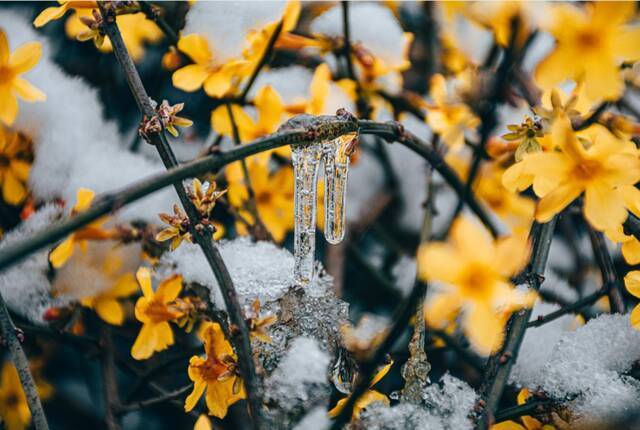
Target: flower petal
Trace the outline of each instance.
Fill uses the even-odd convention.
[[[209,44],[206,38],[197,34],[190,34],[180,38],[177,45],[178,49],[190,57],[197,65],[205,66],[209,65],[213,57]]]
[[[21,78],[15,78],[12,85],[12,88],[18,97],[28,102],[32,102],[45,101],[47,95],[26,80]]]
[[[195,381],[193,390],[186,399],[184,407],[186,412],[190,412],[197,404],[199,400],[202,396],[207,386],[206,381],[202,380]]]
[[[635,270],[628,272],[624,279],[625,285],[628,292],[634,296],[640,298],[640,271]]]
[[[156,298],[165,304],[173,301],[177,298],[179,294],[182,289],[182,276],[175,274],[170,277],[162,281],[159,286],[156,292]]]
[[[578,197],[582,193],[582,189],[577,183],[572,182],[561,185],[546,195],[540,200],[536,209],[535,217],[538,222],[549,222],[555,215],[559,213]]]
[[[15,95],[8,91],[2,91],[0,94],[0,120],[5,124],[10,126],[14,123],[19,111],[18,103],[17,99]]]
[[[143,360],[152,356],[155,350],[158,337],[158,333],[154,324],[144,324],[141,329],[132,347],[131,352],[132,357],[137,360]]]
[[[201,88],[203,84],[209,75],[209,71],[204,67],[198,64],[190,64],[175,71],[172,76],[172,83],[177,88],[187,92],[193,92]]]
[[[597,230],[602,231],[615,228],[624,222],[628,215],[628,213],[624,205],[622,197],[618,191],[606,186],[596,185],[591,185],[585,190],[584,207],[584,213],[586,218]]]
[[[9,169],[5,171],[2,187],[3,200],[10,205],[16,206],[23,202],[28,195],[28,191],[22,182],[15,175],[12,170]]]
[[[154,296],[154,293],[152,288],[150,271],[146,267],[142,267],[138,269],[136,274],[136,278],[142,290],[144,296],[148,301],[153,300]]]
[[[40,42],[28,42],[17,48],[9,57],[9,66],[15,74],[22,74],[33,68],[38,62],[42,54],[42,48]]]
[[[124,318],[124,312],[121,305],[118,301],[114,299],[105,298],[97,300],[94,306],[96,313],[106,322],[113,325],[122,325]]]
[[[55,247],[49,255],[49,260],[54,268],[59,268],[63,266],[72,255],[74,250],[74,239],[73,235],[65,239],[62,243]]]
[[[489,355],[501,346],[504,337],[503,326],[495,311],[491,308],[483,304],[477,304],[465,312],[464,325],[464,331],[473,347],[482,355]]]

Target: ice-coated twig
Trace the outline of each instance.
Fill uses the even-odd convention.
[[[36,430],[49,430],[48,424],[34,380],[29,368],[29,363],[17,335],[15,326],[12,321],[2,295],[0,293],[0,334],[2,342],[6,344],[11,360],[15,366],[22,386],[33,421],[34,426]]]
[[[516,362],[519,350],[532,312],[532,308],[525,308],[512,316],[507,324],[505,340],[501,349],[489,359],[486,367],[483,388],[484,409],[475,429],[483,430],[488,429],[492,423],[504,389],[507,384],[513,364]],[[531,229],[532,251],[531,257],[524,276],[529,288],[535,291],[539,289],[542,282],[557,219],[555,216],[550,222],[541,225],[534,223]]]

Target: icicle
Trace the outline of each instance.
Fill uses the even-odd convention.
[[[351,135],[346,135],[332,141],[323,144],[323,156],[325,180],[325,226],[324,231],[325,239],[331,244],[335,244],[339,243],[343,240],[345,233],[346,203],[347,178],[350,159],[350,145],[355,137],[355,133]]]
[[[294,255],[295,259],[294,276],[295,282],[300,285],[306,285],[311,281],[313,274],[315,251],[316,210],[317,200],[317,179],[322,148],[319,143],[314,143],[304,146],[292,147],[292,158],[295,180],[294,209]]]

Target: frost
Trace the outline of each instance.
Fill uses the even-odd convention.
[[[422,430],[460,430],[469,429],[473,427],[469,416],[477,399],[475,391],[464,382],[446,373],[438,384],[433,384],[426,388],[423,394],[424,404],[418,405],[403,403],[390,407],[380,405],[372,407],[363,413],[360,422],[354,425],[354,429],[387,430],[417,429]]]
[[[48,257],[48,251],[44,250],[33,254],[26,259],[12,267],[0,273],[0,290],[9,308],[24,317],[35,322],[42,322],[42,314],[48,308],[57,304],[61,304],[64,300],[51,298],[51,285],[47,275],[49,270]],[[61,206],[51,204],[44,207],[25,221],[18,227],[7,234],[0,243],[0,252],[8,246],[21,240],[27,236],[48,226],[62,213]]]
[[[561,399],[577,396],[570,404],[575,420],[574,425],[593,425],[599,422],[614,422],[624,414],[640,407],[638,396],[640,388],[638,382],[624,375],[640,357],[640,333],[630,326],[629,315],[610,315],[606,314],[591,320],[584,326],[573,332],[564,334],[554,345],[548,359],[537,372],[532,372],[530,388],[540,387],[552,397]],[[520,355],[528,359],[532,358]]]
[[[67,201],[73,201],[77,188],[86,187],[99,192],[112,191],[164,169],[159,162],[149,160],[141,155],[123,151],[121,146],[124,141],[115,124],[104,119],[100,101],[96,90],[88,86],[82,79],[69,77],[51,60],[52,51],[47,40],[36,33],[27,19],[17,13],[4,11],[0,18],[0,25],[7,33],[12,50],[26,42],[36,40],[42,44],[43,54],[39,63],[25,75],[26,79],[45,93],[48,99],[44,102],[34,103],[20,102],[20,112],[14,127],[32,138],[35,144],[35,160],[30,173],[29,184],[35,197],[44,200],[59,197]],[[156,222],[156,213],[169,210],[172,201],[176,199],[172,190],[167,189],[152,195],[122,210],[117,216],[124,219],[143,219]],[[114,174],[113,166],[118,166],[118,172]]]
[[[386,64],[396,66],[401,65],[404,61],[402,48],[405,44],[404,32],[390,9],[381,4],[369,3],[355,3],[350,5],[349,12],[351,37],[354,42],[360,42],[377,57],[381,58]],[[333,37],[339,37],[343,36],[342,17],[342,8],[338,4],[315,19],[311,25],[311,32],[324,34]]]
[[[286,6],[286,1],[208,1],[195,3],[188,12],[185,27],[182,33],[187,34],[196,33],[206,35],[215,60],[226,61],[241,55],[243,48],[247,48],[246,38],[250,30],[256,30],[271,22],[278,20],[282,15]]]

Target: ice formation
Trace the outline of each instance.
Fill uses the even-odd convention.
[[[315,238],[317,199],[317,181],[321,160],[324,165],[325,195],[325,238],[329,243],[334,244],[341,242],[344,237],[346,220],[346,195],[349,164],[349,151],[348,147],[355,136],[343,136],[336,139],[322,143],[314,142],[304,145],[292,147],[292,161],[295,179],[294,198],[294,255],[295,259],[294,274],[294,280],[299,285],[308,285],[313,278],[315,257]],[[305,117],[298,120],[304,121]]]

